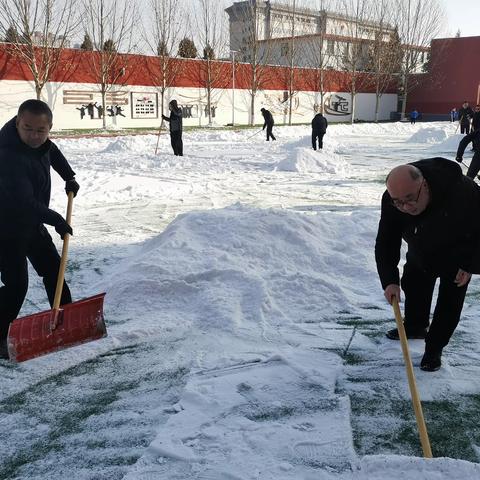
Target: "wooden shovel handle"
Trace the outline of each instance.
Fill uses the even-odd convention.
[[[393,297],[392,304],[398,331],[405,363],[410,391],[418,428],[419,432],[420,440],[423,452],[425,458],[432,458],[432,454],[428,435],[422,409],[420,399],[417,388],[411,359],[408,347],[408,342],[397,298]]]
[[[63,243],[61,259],[58,275],[55,294],[54,300],[52,308],[56,313],[59,309],[63,287],[66,266],[70,235],[69,233],[66,233],[63,239]],[[67,212],[66,219],[67,223],[71,226],[71,222],[74,193],[69,191],[68,196]],[[57,317],[58,313],[55,314]]]

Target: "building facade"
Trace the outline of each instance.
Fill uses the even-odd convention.
[[[293,10],[287,6],[266,1],[249,0],[237,2],[225,10],[229,16],[230,48],[238,53],[237,59],[249,63],[253,44],[257,47],[259,61],[266,64],[316,68],[321,64],[321,68],[340,70],[349,70],[354,60],[356,70],[367,71],[371,65],[371,54],[375,42],[391,43],[399,40],[396,30],[393,26],[365,20],[359,22],[349,15],[322,10],[299,8]],[[419,60],[415,66],[415,71],[419,72],[423,71],[423,66],[427,61],[428,48],[418,47],[420,54]]]
[[[256,123],[261,123],[260,108],[264,107],[272,111],[277,123],[286,123],[289,116],[289,94],[287,90],[288,69],[281,67],[264,67],[262,74],[262,81],[252,100],[253,93],[250,84],[252,70],[249,64],[220,61],[210,62],[212,70],[210,77],[215,81],[210,86],[210,112],[207,100],[207,62],[199,59],[170,59],[171,72],[169,86],[164,92],[162,106],[161,69],[158,57],[138,55],[123,55],[115,69],[123,71],[117,83],[107,86],[105,108],[102,104],[101,86],[93,68],[96,52],[66,49],[61,52],[60,63],[42,91],[41,98],[48,103],[55,113],[54,126],[57,130],[102,128],[104,119],[109,129],[136,128],[158,128],[161,122],[161,113],[168,114],[168,102],[175,98],[183,110],[184,126],[229,125],[234,118],[236,124],[248,124],[253,110]],[[323,95],[318,91],[318,71],[311,69],[295,69],[295,91],[292,97],[292,123],[309,123],[315,112],[323,110],[330,121],[351,121],[351,97],[348,91],[349,77],[347,72],[326,72]],[[26,99],[35,97],[35,85],[28,67],[9,54],[5,44],[0,44],[0,69],[2,73],[0,80],[0,122],[4,122],[15,115],[19,104]],[[374,120],[376,99],[372,84],[367,75],[356,99],[356,120],[369,121]],[[397,103],[396,88],[392,88],[382,96],[379,109],[379,119],[388,120]]]
[[[472,106],[480,103],[480,36],[470,37],[434,39],[431,44],[431,58],[430,63],[431,67],[428,73],[414,77],[407,98],[407,111],[416,109],[423,114],[424,118],[440,119],[439,118],[447,119],[452,108],[459,109],[465,100]]]

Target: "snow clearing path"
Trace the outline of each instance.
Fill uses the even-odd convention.
[[[247,140],[252,131],[203,130],[184,133],[185,157],[173,157],[167,136],[161,137],[159,155],[155,156],[155,135],[56,140],[76,172],[81,189],[75,200],[67,277],[76,300],[106,290],[105,313],[109,336],[103,340],[17,365],[1,361],[0,422],[0,479],[163,480],[378,480],[382,479],[423,480],[480,478],[480,331],[478,327],[480,282],[474,277],[468,293],[462,321],[444,355],[444,368],[431,375],[417,369],[423,350],[422,341],[409,342],[435,460],[423,461],[399,343],[386,340],[383,332],[394,324],[392,308],[385,303],[377,277],[373,251],[385,176],[394,165],[434,156],[453,157],[460,138],[450,123],[330,125],[321,153],[311,150],[309,127],[276,127],[277,142],[265,142],[263,133]],[[25,315],[48,308],[43,285],[32,271],[28,298],[21,313]],[[54,173],[52,207],[62,213],[67,205],[61,180]]]

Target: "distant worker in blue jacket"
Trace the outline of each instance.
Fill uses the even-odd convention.
[[[454,122],[458,120],[458,113],[456,108],[454,106],[450,112],[450,122]]]
[[[415,108],[410,114],[410,120],[411,124],[415,124],[418,117],[419,117],[419,113]]]

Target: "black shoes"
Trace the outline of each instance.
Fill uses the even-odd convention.
[[[425,338],[427,334],[427,329],[414,330],[406,329],[405,328],[407,339],[425,339]],[[395,328],[394,329],[387,331],[386,334],[387,338],[391,339],[392,340],[398,340],[400,339],[398,330],[399,329]]]
[[[8,360],[9,358],[8,350],[7,341],[5,338],[4,340],[0,340],[0,359],[4,359]]]
[[[422,358],[420,365],[421,370],[428,372],[434,372],[440,369],[441,365],[441,359],[442,351],[436,352],[425,352]]]

